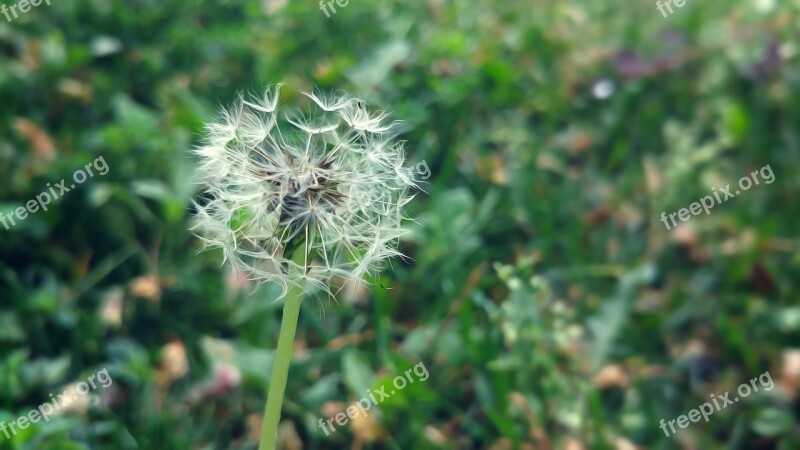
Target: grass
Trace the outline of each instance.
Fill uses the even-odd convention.
[[[797,362],[800,333],[797,174],[800,163],[800,74],[797,63],[798,6],[790,2],[688,3],[666,19],[649,2],[621,5],[573,1],[436,1],[354,0],[329,18],[312,2],[97,1],[38,7],[11,23],[0,22],[0,212],[7,214],[101,155],[111,168],[0,235],[0,421],[13,421],[70,384],[106,367],[115,383],[99,392],[102,404],[73,410],[27,428],[9,441],[0,433],[0,449],[252,449],[256,446],[282,307],[273,288],[249,295],[250,287],[219,266],[220,254],[198,252],[200,243],[187,231],[194,186],[189,151],[220,104],[229,104],[237,92],[284,80],[293,91],[344,89],[403,120],[410,164],[425,162],[432,172],[427,191],[411,205],[418,223],[401,248],[413,259],[395,262],[371,290],[302,305],[280,429],[285,448],[488,449],[794,449],[800,442]],[[421,362],[431,374],[383,402],[371,414],[327,435],[317,425]],[[666,438],[658,421],[673,419],[769,370],[776,385]],[[776,177],[670,231],[659,219],[768,164]]]

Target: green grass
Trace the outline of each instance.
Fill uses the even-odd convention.
[[[236,291],[218,253],[198,253],[201,244],[188,232],[194,185],[189,151],[220,105],[229,104],[238,92],[285,80],[286,103],[299,101],[296,91],[344,89],[403,121],[410,165],[425,161],[433,176],[411,208],[419,223],[401,246],[409,261],[396,260],[367,293],[303,304],[284,406],[282,435],[306,448],[469,449],[621,448],[623,439],[643,449],[796,449],[800,443],[800,380],[787,372],[800,338],[798,170],[800,166],[800,70],[797,44],[800,6],[793,2],[733,2],[690,2],[665,19],[651,2],[620,4],[577,1],[439,1],[354,0],[329,18],[312,2],[93,1],[38,6],[12,23],[0,22],[0,210],[7,214],[101,155],[111,168],[0,235],[0,421],[15,420],[67,385],[107,367],[115,383],[101,392],[102,404],[33,425],[10,441],[0,434],[0,449],[255,449],[282,310],[274,289]],[[384,401],[367,420],[341,427],[327,437],[317,425],[422,361],[430,375]],[[769,370],[776,385],[667,438],[658,426]],[[665,230],[659,214],[676,211],[769,163],[775,183],[758,185],[674,230]],[[600,99],[592,91],[604,79],[613,91]]]

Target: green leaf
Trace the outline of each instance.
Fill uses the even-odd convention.
[[[350,350],[343,355],[342,362],[342,370],[345,383],[355,397],[361,398],[367,390],[371,387],[374,374],[367,363],[365,358],[355,350]]]
[[[787,410],[770,407],[760,410],[752,424],[754,431],[760,435],[770,437],[775,437],[791,430],[795,425],[791,412]]]

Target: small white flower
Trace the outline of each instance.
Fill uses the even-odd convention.
[[[206,247],[223,249],[224,259],[257,283],[276,282],[286,291],[291,284],[308,293],[323,289],[330,294],[331,278],[336,277],[355,282],[379,269],[383,259],[402,255],[395,249],[399,238],[405,233],[403,208],[413,197],[409,190],[417,187],[413,170],[405,165],[403,144],[396,141],[395,123],[386,123],[388,113],[371,114],[361,100],[341,95],[327,97],[306,93],[314,108],[310,114],[279,115],[279,92],[281,85],[266,88],[263,96],[240,97],[232,108],[222,111],[218,121],[206,126],[206,140],[194,153],[199,157],[199,173],[203,187],[203,200],[195,203],[196,232]]]

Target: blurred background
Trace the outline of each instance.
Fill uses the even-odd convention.
[[[42,193],[89,165],[95,174],[43,209],[0,229],[0,421],[11,422],[105,369],[112,380],[8,438],[0,433],[0,449],[255,449],[282,308],[274,288],[257,290],[222,264],[219,252],[203,252],[190,232],[195,164],[189,152],[207,123],[240,92],[284,80],[283,103],[299,104],[298,91],[344,89],[403,121],[410,166],[424,162],[430,170],[426,191],[411,204],[412,232],[400,247],[411,259],[397,261],[368,289],[303,303],[279,436],[284,449],[617,449],[800,449],[800,256],[798,191],[800,160],[800,0],[689,1],[664,17],[653,0],[621,3],[578,0],[354,0],[322,10],[315,1],[57,0],[30,7],[3,0],[17,15],[0,16],[0,213],[6,218]],[[420,362],[430,374],[329,435],[317,425]],[[668,438],[658,426],[729,390],[768,371],[775,388],[763,389]],[[768,164],[775,182],[760,184],[669,231],[659,219]]]

